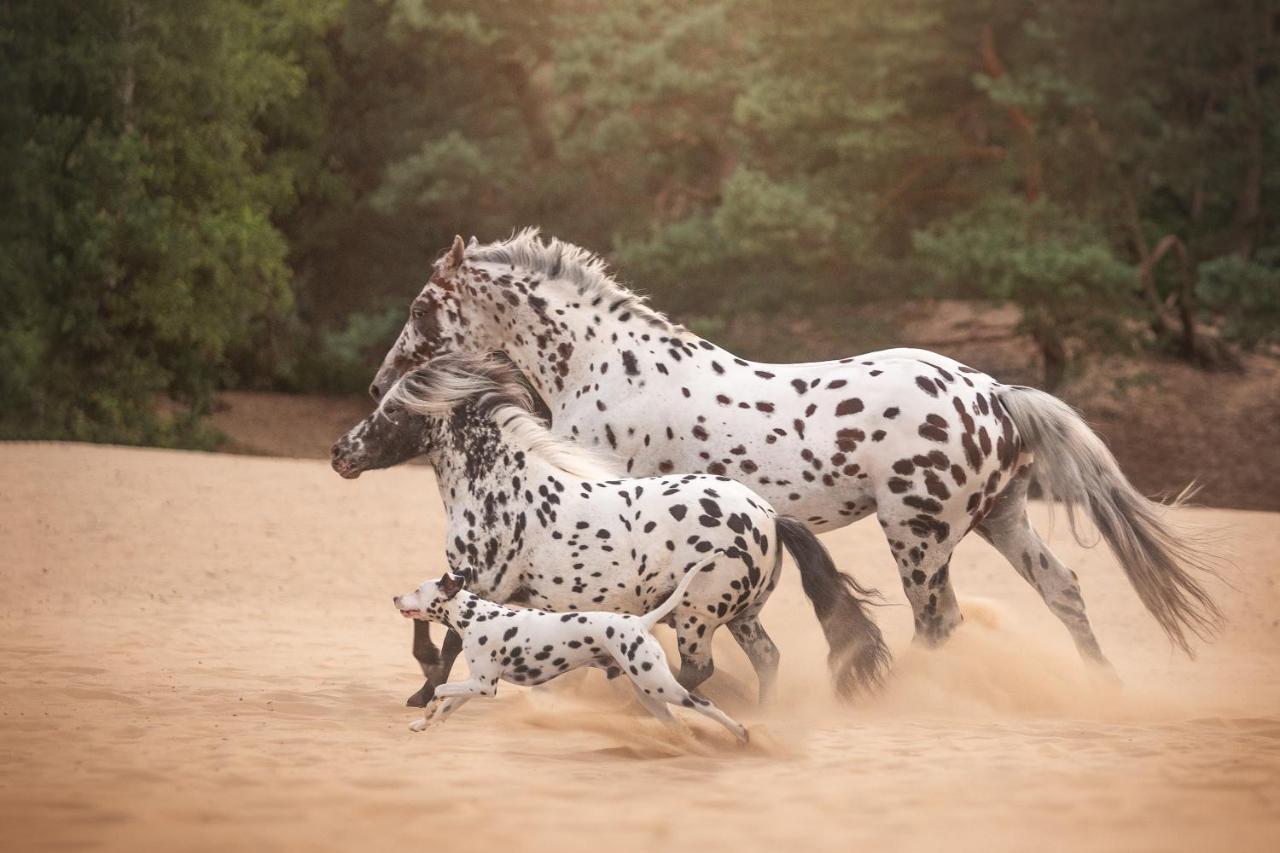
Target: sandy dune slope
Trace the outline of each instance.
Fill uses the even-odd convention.
[[[320,462],[68,445],[0,444],[0,846],[5,849],[606,850],[1280,850],[1280,515],[1191,509],[1179,515],[1232,553],[1231,588],[1216,586],[1232,624],[1194,663],[1173,653],[1104,550],[1076,546],[1060,513],[1051,542],[1080,575],[1100,639],[1126,683],[1119,690],[1084,671],[1059,624],[996,553],[974,539],[960,548],[952,568],[968,620],[946,649],[929,653],[910,646],[910,616],[874,521],[826,536],[841,565],[887,593],[878,615],[898,656],[889,689],[850,710],[829,699],[820,634],[791,568],[763,617],[784,652],[780,702],[766,712],[752,707],[750,671],[737,649],[723,642],[709,694],[752,727],[754,745],[739,751],[723,731],[697,718],[675,733],[642,716],[623,687],[592,671],[535,692],[506,687],[494,702],[474,701],[436,732],[413,736],[402,700],[418,685],[406,626],[393,611],[389,597],[440,571],[442,521],[429,468],[403,468],[344,483]]]

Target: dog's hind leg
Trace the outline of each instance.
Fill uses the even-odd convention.
[[[695,710],[725,726],[744,744],[749,740],[746,728],[731,718],[708,700],[692,693],[682,686],[670,671],[662,648],[655,638],[649,636],[644,638],[634,647],[632,657],[619,657],[618,662],[624,665],[638,696],[645,707],[659,719],[665,721],[675,721],[667,705],[676,704]]]
[[[726,624],[730,633],[749,658],[758,679],[760,704],[767,704],[773,697],[780,657],[779,650],[760,623],[757,615],[739,617]]]
[[[611,656],[603,655],[594,660],[590,665],[605,671],[607,679],[612,680],[622,675],[623,670]]]
[[[707,699],[688,693],[679,701],[683,706],[694,710],[718,722],[730,731],[744,744],[749,741],[749,736],[746,728],[721,710]]]
[[[448,631],[440,650],[437,650],[430,638],[428,627],[430,623],[415,619],[413,652],[421,667],[426,680],[424,686],[406,701],[406,706],[422,708],[433,698],[436,687],[446,682],[457,657],[461,650],[461,637],[453,630]]]
[[[632,685],[639,701],[654,717],[663,722],[669,724],[675,722],[675,718],[670,711],[666,702],[646,694],[644,690],[633,680]]]
[[[747,743],[749,739],[747,729],[729,716],[708,700],[687,690],[667,671],[659,673],[649,686],[648,699],[658,698],[669,704],[676,704],[696,711],[721,724],[734,734],[740,742]]]

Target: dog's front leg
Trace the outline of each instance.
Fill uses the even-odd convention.
[[[480,697],[492,697],[496,695],[497,677],[484,674],[478,674],[465,681],[442,684],[435,688],[435,695],[436,699],[459,697],[469,698]]]
[[[435,697],[426,707],[423,718],[411,722],[409,727],[411,731],[420,732],[443,723],[450,715],[468,701],[472,697],[464,696],[445,698]]]
[[[419,732],[440,724],[451,714],[467,701],[478,696],[493,697],[496,693],[497,676],[481,673],[465,681],[442,684],[435,688],[434,697],[426,708],[423,718],[410,724],[411,731]]]

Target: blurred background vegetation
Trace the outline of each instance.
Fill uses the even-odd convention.
[[[1056,388],[1086,353],[1145,350],[1211,370],[1238,367],[1243,353],[1280,344],[1280,12],[1270,0],[628,0],[184,0],[10,1],[0,4],[0,162],[4,162],[0,232],[0,435],[202,446],[212,440],[201,421],[219,388],[345,392],[363,389],[435,257],[457,233],[489,241],[527,224],[608,255],[625,281],[650,294],[658,307],[730,344],[733,318],[747,315],[845,321],[840,355],[857,351],[856,319],[879,305],[942,297],[1016,305],[1017,331],[1038,353],[1041,384]]]

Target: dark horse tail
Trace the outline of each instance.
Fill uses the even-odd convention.
[[[883,682],[891,657],[880,630],[868,613],[871,598],[878,595],[875,590],[864,589],[850,575],[839,572],[826,548],[801,521],[780,515],[776,520],[778,538],[798,565],[803,589],[812,604],[830,648],[828,660],[837,693],[844,699],[852,698],[859,690],[871,690]]]

